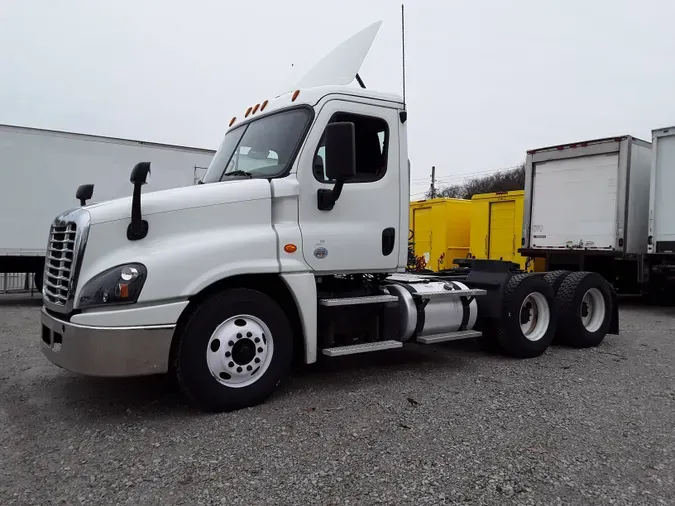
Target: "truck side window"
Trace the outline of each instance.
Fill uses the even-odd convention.
[[[389,135],[387,122],[380,118],[349,113],[335,113],[329,122],[345,121],[353,122],[355,126],[356,156],[356,176],[348,183],[361,182],[373,182],[382,178],[386,172],[387,164],[388,141]],[[314,158],[313,171],[316,179],[324,184],[333,182],[326,176],[325,165],[325,151],[324,138],[322,137]]]

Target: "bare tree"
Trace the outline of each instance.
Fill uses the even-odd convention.
[[[461,184],[447,186],[436,190],[437,197],[469,199],[475,194],[499,192],[519,190],[523,190],[525,181],[525,164],[523,162],[515,168],[499,171],[483,177],[477,178],[472,178]],[[430,198],[430,194],[427,192],[426,198]]]

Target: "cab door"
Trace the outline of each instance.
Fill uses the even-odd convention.
[[[397,109],[336,99],[327,101],[318,113],[317,119],[300,156],[297,173],[301,189],[299,199],[299,224],[302,236],[302,253],[307,264],[315,271],[336,273],[343,272],[360,272],[391,271],[398,266],[400,209],[399,186],[399,126]],[[323,143],[323,133],[329,121],[351,121],[355,126],[356,158],[356,174],[354,179],[345,183],[339,198],[331,210],[320,210],[318,204],[318,189],[332,189],[334,185],[326,176]]]

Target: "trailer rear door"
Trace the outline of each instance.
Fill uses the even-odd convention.
[[[535,163],[534,169],[531,229],[531,244],[533,248],[546,249],[558,249],[581,245],[586,248],[604,250],[613,249],[615,245],[616,231],[617,192],[619,161],[619,153],[609,153]]]
[[[653,211],[653,233],[656,244],[656,252],[667,252],[675,250],[675,200],[672,195],[675,188],[675,135],[664,135],[658,137],[656,145],[654,184]]]

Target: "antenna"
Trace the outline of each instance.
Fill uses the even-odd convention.
[[[436,198],[436,187],[435,182],[436,184],[435,170],[435,166],[432,166],[431,175],[430,196],[431,200]]]
[[[358,73],[357,73],[355,77],[357,81],[361,88],[365,89],[366,87],[362,79]]]
[[[403,96],[404,110],[406,105],[406,85],[405,62],[405,17],[404,4],[401,4],[401,26],[402,48],[402,94]]]

